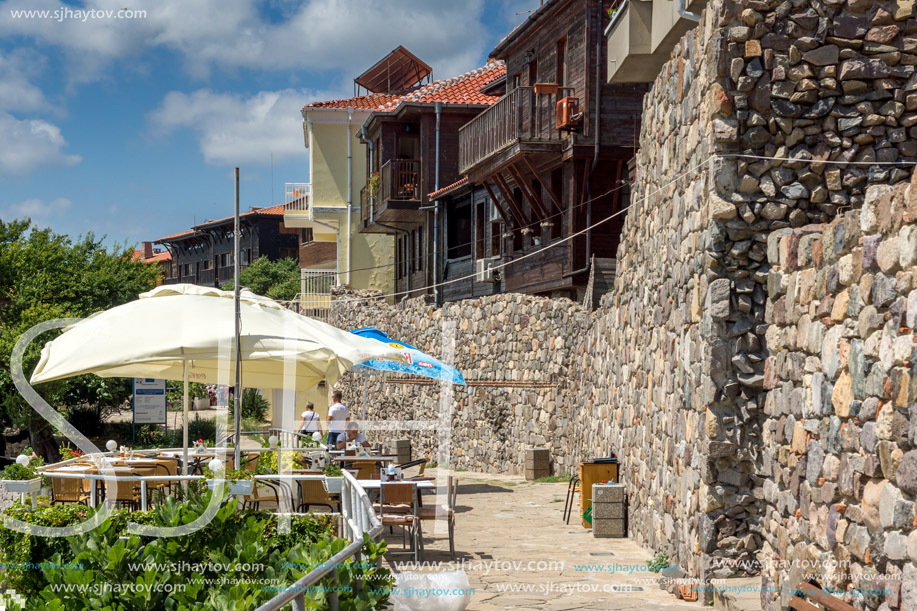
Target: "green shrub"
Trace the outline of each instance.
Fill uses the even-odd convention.
[[[115,511],[103,525],[85,535],[63,539],[36,537],[0,527],[0,554],[7,563],[54,563],[48,570],[9,570],[4,573],[5,587],[12,587],[31,600],[42,599],[48,611],[83,611],[91,599],[93,609],[128,611],[155,609],[202,611],[212,609],[241,611],[257,607],[276,595],[276,590],[262,588],[264,582],[286,587],[347,546],[347,540],[335,538],[336,518],[327,514],[292,516],[290,533],[278,533],[278,516],[250,511],[237,512],[237,502],[224,497],[211,523],[190,535],[166,538],[126,535],[127,521],[158,526],[177,526],[191,523],[204,513],[212,492],[199,488],[197,494],[183,502],[170,497],[154,510],[146,512]],[[347,563],[337,569],[338,584],[349,587],[359,576],[366,585],[359,594],[341,592],[341,609],[359,610],[385,607],[389,595],[379,593],[394,585],[389,571],[373,566],[386,550],[384,541],[378,545],[366,538],[362,565]],[[86,521],[95,510],[80,505],[48,506],[44,504],[32,513],[19,503],[7,510],[10,515],[37,525],[62,526]],[[329,606],[325,592],[307,593],[307,608],[324,609]],[[188,570],[158,570],[156,566],[188,567]],[[126,588],[126,584],[142,584],[145,588]]]
[[[265,420],[270,405],[266,399],[261,395],[259,389],[249,388],[243,389],[242,408],[242,418],[255,420],[260,423]],[[229,412],[230,420],[234,419],[234,399],[229,399]]]
[[[668,557],[666,553],[659,553],[651,560],[647,561],[647,569],[651,572],[659,572],[669,567]]]
[[[326,466],[323,470],[324,475],[328,477],[343,477],[343,471],[340,465],[332,462]]]
[[[36,477],[36,473],[34,469],[14,463],[7,466],[3,469],[0,479],[7,480],[22,481],[32,479]]]
[[[207,442],[213,443],[216,438],[216,418],[202,419],[196,414],[195,418],[189,421],[188,426],[189,441],[194,440],[201,439]]]
[[[102,408],[98,406],[78,405],[68,408],[66,417],[67,421],[77,428],[84,435],[90,437],[100,436],[104,429],[104,416]]]
[[[68,541],[63,538],[40,537],[14,531],[5,527],[0,527],[0,556],[6,564],[3,574],[3,588],[12,588],[23,594],[28,593],[34,595],[45,586],[44,571],[35,568],[58,554],[65,558],[70,558]],[[17,503],[7,509],[5,515],[39,526],[64,526],[85,521],[95,511],[80,504],[71,504],[50,506],[47,499],[39,499],[39,507],[34,511],[30,511],[31,505],[27,507]]]

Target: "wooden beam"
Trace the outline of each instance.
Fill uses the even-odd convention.
[[[513,178],[517,182],[525,197],[529,200],[536,215],[543,219],[547,217],[547,213],[542,205],[540,198],[531,186],[525,179],[524,175],[515,164],[511,163],[507,168]],[[537,178],[537,174],[534,176]]]
[[[806,598],[817,602],[823,606],[829,611],[858,611],[855,607],[843,601],[828,594],[821,589],[820,585],[815,585],[802,578],[795,590],[802,594],[802,598]]]
[[[522,159],[532,174],[538,178],[543,185],[546,184],[544,180],[541,180],[541,176],[537,171],[535,167],[527,155],[522,155]],[[558,211],[562,211],[563,209],[561,202],[551,188],[545,188]]]
[[[490,185],[485,181],[483,181],[483,185],[489,196],[493,202],[495,207],[500,215],[503,219],[507,226],[512,227],[514,223],[512,221],[509,216],[504,210],[498,199],[492,190]]]
[[[519,228],[525,227],[528,225],[520,206],[516,201],[504,178],[498,173],[493,175],[494,181],[511,210],[518,223]]]
[[[822,611],[817,607],[798,597],[794,596],[790,596],[790,603],[789,607],[790,611]],[[434,380],[430,380],[431,384]]]

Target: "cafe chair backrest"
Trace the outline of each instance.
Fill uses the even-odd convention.
[[[414,504],[414,484],[410,483],[395,483],[381,482],[381,487],[380,500],[383,505],[406,504]]]

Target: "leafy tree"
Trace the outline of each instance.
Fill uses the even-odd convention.
[[[295,260],[289,258],[272,261],[265,257],[261,257],[240,273],[240,279],[242,286],[249,288],[254,293],[276,300],[286,301],[293,300],[300,291],[301,285],[301,274],[299,266]],[[225,290],[234,290],[234,282],[228,282],[221,287]]]
[[[32,226],[29,220],[4,221],[0,218],[0,426],[11,425],[29,429],[32,445],[38,454],[49,460],[57,459],[57,448],[49,425],[39,417],[32,418],[32,410],[14,387],[10,371],[12,349],[22,333],[38,323],[55,318],[80,318],[136,299],[138,294],[155,287],[159,268],[133,259],[133,247],[118,244],[109,249],[92,232],[76,239]],[[61,408],[69,404],[119,404],[130,394],[130,381],[102,380],[94,376],[79,377],[43,384],[35,389],[52,405]],[[41,346],[61,333],[57,329],[36,338],[26,350],[23,365],[26,376],[30,375],[39,359]]]

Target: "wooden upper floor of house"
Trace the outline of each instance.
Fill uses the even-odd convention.
[[[606,77],[607,57],[604,30],[610,20],[606,11],[613,3],[609,0],[548,0],[500,42],[491,53],[491,58],[504,61],[507,71],[505,96],[462,128],[459,139],[459,171],[476,181],[487,176],[517,155],[560,154],[570,157],[592,157],[597,142],[604,155],[615,155],[615,149],[634,149],[639,132],[643,96],[649,88],[644,84],[609,84]]]

